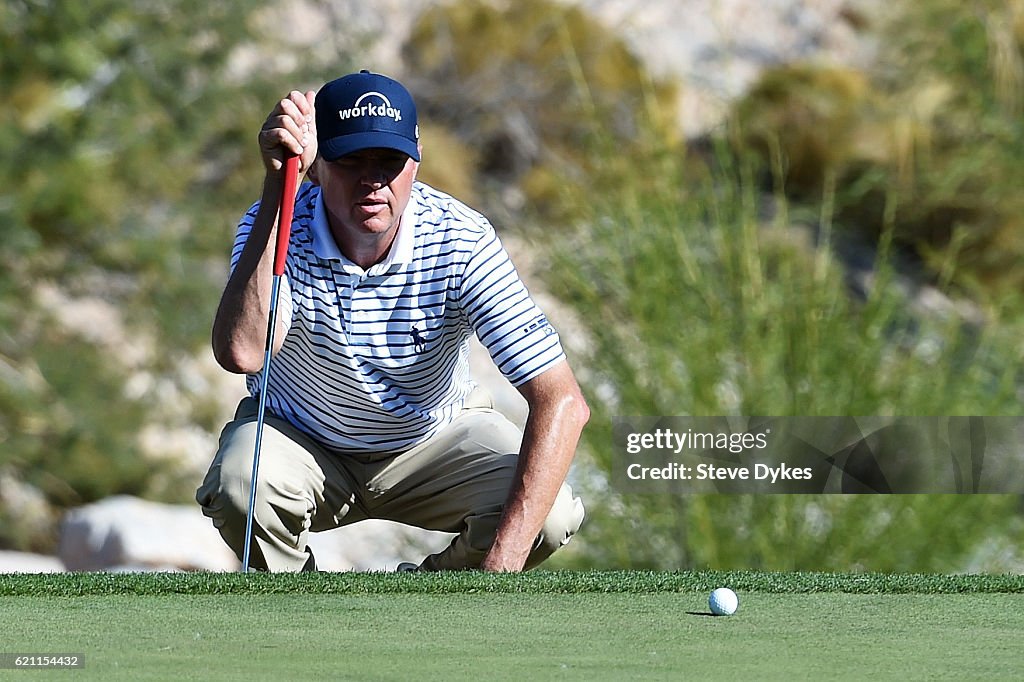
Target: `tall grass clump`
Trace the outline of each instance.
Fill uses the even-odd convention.
[[[832,210],[838,190],[834,177],[824,177],[818,199],[792,204],[783,191],[767,191],[753,157],[733,143],[743,131],[731,130],[713,140],[704,156],[648,140],[648,161],[633,173],[594,179],[601,192],[582,192],[577,209],[582,227],[555,242],[548,278],[553,289],[573,304],[586,329],[587,349],[578,364],[595,415],[583,437],[601,475],[591,482],[592,519],[578,563],[657,568],[884,570],[950,571],[1007,570],[1015,566],[1014,538],[1021,539],[1019,500],[1010,496],[893,495],[885,496],[620,495],[607,484],[616,461],[611,431],[611,417],[637,415],[897,415],[1019,415],[1020,326],[1010,315],[971,322],[953,312],[932,315],[915,308],[891,255],[893,222],[903,198],[896,187],[882,198],[881,212],[886,216],[866,288],[854,291],[836,249]],[[591,150],[598,155],[620,156],[615,146],[598,139]]]
[[[604,479],[593,484],[596,502],[583,563],[654,568],[931,570],[1006,569],[1005,537],[1020,536],[1019,501],[1009,496],[725,496],[619,495],[605,486],[616,460],[610,426],[614,415],[1019,415],[1017,374],[1022,352],[1015,328],[968,325],[957,317],[932,318],[909,312],[908,299],[890,284],[898,277],[881,250],[866,299],[854,297],[830,241],[829,195],[822,196],[817,214],[794,215],[783,197],[762,194],[748,164],[720,143],[708,164],[679,154],[659,154],[642,174],[601,185],[621,189],[587,196],[588,222],[556,246],[548,281],[575,309],[586,328],[588,350],[579,365],[595,416],[584,435],[586,445]]]
[[[1004,329],[968,323],[954,315],[930,317],[912,311],[904,290],[891,285],[898,275],[880,253],[866,300],[855,297],[831,246],[827,195],[820,204],[822,213],[794,221],[784,198],[763,195],[742,162],[722,151],[701,178],[684,172],[687,161],[668,159],[624,185],[616,196],[591,197],[593,220],[564,244],[550,278],[586,319],[593,352],[587,357],[587,372],[605,390],[606,403],[631,414],[910,415],[1010,415],[1019,413],[1016,373],[1023,349],[1008,340]]]

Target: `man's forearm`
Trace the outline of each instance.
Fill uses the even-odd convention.
[[[215,356],[221,366],[230,371],[238,373],[251,373],[259,371],[263,364],[273,276],[274,245],[277,229],[276,223],[280,198],[280,179],[269,175],[264,184],[262,198],[248,238],[234,270],[227,283],[217,310],[213,327],[212,342]],[[274,345],[279,346],[283,340],[279,334]]]
[[[531,405],[515,476],[498,526],[493,544],[481,565],[481,569],[496,571],[517,571],[522,569],[571,465],[582,429],[589,417],[589,410],[566,364],[563,372],[559,369],[553,383],[532,387],[532,392],[523,391]]]

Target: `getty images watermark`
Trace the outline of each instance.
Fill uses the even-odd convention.
[[[614,421],[613,485],[624,493],[1024,493],[1024,417],[618,417]]]
[[[655,466],[648,466],[636,461],[626,464],[626,476],[631,480],[727,481],[769,480],[773,484],[780,480],[812,480],[814,471],[809,467],[793,468],[783,462],[776,466],[754,461],[753,466],[725,460],[713,461],[701,461],[688,465],[679,461],[658,461]],[[626,435],[626,452],[633,456],[649,450],[670,452],[677,457],[683,452],[720,453],[735,455],[753,450],[762,451],[767,449],[770,429],[757,433],[744,432],[696,431],[691,428],[681,432],[668,428],[658,428],[651,432],[631,432]]]

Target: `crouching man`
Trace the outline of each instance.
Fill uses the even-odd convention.
[[[276,105],[258,135],[265,171],[262,198],[242,217],[233,248],[230,273],[213,326],[213,347],[218,362],[228,371],[247,374],[249,393],[222,432],[219,448],[196,498],[230,547],[242,557],[250,496],[260,372],[264,358],[278,208],[285,157],[296,154],[309,182],[299,186],[279,302],[256,495],[250,565],[258,570],[293,571],[316,569],[307,545],[308,535],[374,517],[457,534],[451,545],[417,565],[422,570],[517,571],[535,566],[571,539],[581,525],[585,511],[565,480],[589,411],[553,328],[532,300],[487,219],[455,199],[416,180],[422,150],[413,98],[398,81],[363,71],[329,82],[316,93],[294,91]],[[476,333],[503,374],[524,396],[530,408],[524,433],[493,409],[490,398],[469,378],[469,341]]]

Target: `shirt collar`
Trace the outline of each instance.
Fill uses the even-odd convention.
[[[416,210],[417,202],[413,193],[403,214],[397,234],[384,260],[368,269],[364,274],[373,275],[383,274],[404,265],[412,262],[415,233]],[[311,228],[314,254],[320,259],[340,261],[344,270],[361,275],[364,271],[341,252],[330,229],[322,192],[318,191],[316,195],[314,213]]]

